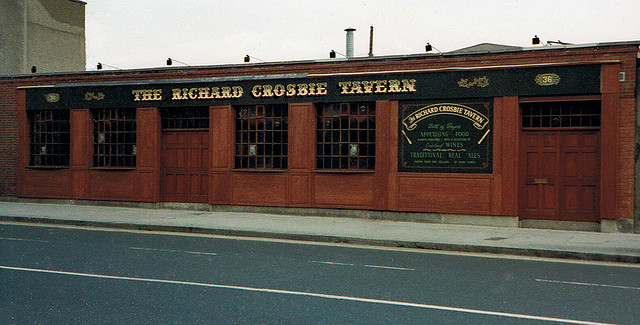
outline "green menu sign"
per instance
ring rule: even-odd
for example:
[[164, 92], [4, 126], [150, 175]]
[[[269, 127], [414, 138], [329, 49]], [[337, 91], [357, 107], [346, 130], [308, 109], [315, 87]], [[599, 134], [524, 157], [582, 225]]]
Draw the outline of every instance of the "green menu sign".
[[399, 113], [399, 171], [410, 172], [474, 173], [492, 173], [492, 101], [488, 99], [478, 100], [450, 101], [444, 102], [401, 103]]

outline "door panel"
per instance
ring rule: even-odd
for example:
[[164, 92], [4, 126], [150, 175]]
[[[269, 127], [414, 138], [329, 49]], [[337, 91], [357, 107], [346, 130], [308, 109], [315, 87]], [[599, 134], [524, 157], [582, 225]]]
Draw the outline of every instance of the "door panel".
[[520, 164], [521, 192], [520, 215], [526, 219], [588, 221], [599, 221], [599, 184], [600, 180], [599, 147], [599, 131], [524, 131], [521, 138], [521, 154], [522, 160]]
[[208, 198], [208, 170], [209, 136], [207, 132], [172, 131], [163, 133], [163, 201], [172, 202], [199, 203], [206, 203]]

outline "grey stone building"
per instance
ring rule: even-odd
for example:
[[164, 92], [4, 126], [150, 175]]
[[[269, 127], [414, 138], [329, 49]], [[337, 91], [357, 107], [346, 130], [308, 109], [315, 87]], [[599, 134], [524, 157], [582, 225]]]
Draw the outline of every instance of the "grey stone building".
[[86, 62], [85, 39], [85, 2], [77, 0], [0, 0], [0, 75], [23, 74], [32, 73], [32, 67], [36, 67], [36, 73], [49, 72], [84, 71]]

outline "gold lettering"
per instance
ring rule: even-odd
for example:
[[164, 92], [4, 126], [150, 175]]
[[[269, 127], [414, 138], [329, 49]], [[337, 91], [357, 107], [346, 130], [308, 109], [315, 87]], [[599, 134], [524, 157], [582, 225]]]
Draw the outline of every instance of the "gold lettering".
[[314, 83], [310, 83], [308, 84], [309, 88], [309, 95], [311, 96], [315, 96], [316, 94], [316, 84]]
[[262, 93], [261, 90], [262, 90], [262, 86], [258, 85], [255, 85], [252, 90], [252, 95], [256, 98], [260, 98]]
[[288, 84], [286, 87], [287, 90], [286, 95], [286, 96], [291, 97], [295, 95], [296, 93], [296, 88], [295, 90], [296, 85], [294, 84]]
[[140, 94], [144, 91], [142, 90], [132, 90], [132, 94], [134, 95], [134, 101], [140, 101]]
[[234, 86], [232, 87], [233, 93], [233, 98], [238, 98], [242, 97], [243, 93], [243, 88], [240, 86]]
[[373, 92], [373, 88], [375, 84], [375, 82], [369, 81], [362, 81], [362, 83], [364, 87], [364, 93], [368, 94], [372, 94]]
[[175, 89], [172, 89], [172, 100], [181, 100], [184, 98], [181, 95], [181, 89], [177, 88], [173, 88]]
[[362, 86], [360, 81], [352, 81], [352, 86], [351, 93], [353, 93], [362, 94], [363, 92]]
[[212, 97], [209, 97], [210, 92], [210, 88], [206, 87], [203, 87], [198, 89], [198, 99], [209, 99]]
[[414, 79], [403, 79], [402, 81], [403, 87], [402, 92], [415, 92], [417, 91], [415, 85], [416, 80]]
[[211, 90], [211, 98], [215, 99], [220, 98], [220, 92], [219, 94], [220, 88], [218, 87], [212, 87]]
[[282, 84], [278, 84], [274, 86], [273, 91], [273, 92], [276, 97], [280, 97], [284, 96], [285, 92], [285, 88]]
[[265, 97], [270, 98], [274, 96], [272, 89], [273, 91], [273, 86], [269, 85], [263, 85], [263, 92], [262, 97]]
[[132, 94], [134, 95], [134, 101], [158, 101], [162, 99], [162, 90], [160, 89], [141, 89], [139, 90], [132, 90]]
[[351, 82], [340, 82], [339, 81], [338, 86], [342, 88], [341, 93], [342, 94], [350, 94], [349, 89], [351, 85]]
[[232, 98], [231, 91], [231, 87], [221, 87], [221, 98]]
[[387, 91], [387, 80], [379, 80], [375, 81], [376, 85], [375, 89], [375, 93], [386, 93]]
[[297, 87], [297, 95], [300, 96], [307, 96], [309, 93], [308, 89], [308, 85], [306, 84], [298, 84]]
[[327, 83], [317, 83], [316, 85], [317, 89], [316, 90], [316, 94], [320, 96], [325, 95], [327, 95]]
[[402, 89], [400, 87], [400, 81], [398, 80], [389, 80], [388, 82], [389, 86], [389, 90], [387, 90], [391, 93], [397, 93], [402, 91]]
[[199, 90], [196, 88], [190, 88], [188, 91], [188, 98], [193, 100], [196, 99], [197, 99], [198, 95], [197, 91]]

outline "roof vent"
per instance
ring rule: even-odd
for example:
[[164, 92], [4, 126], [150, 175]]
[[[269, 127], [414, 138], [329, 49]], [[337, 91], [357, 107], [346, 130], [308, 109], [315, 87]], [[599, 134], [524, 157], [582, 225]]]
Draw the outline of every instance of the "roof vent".
[[344, 30], [347, 32], [346, 37], [346, 56], [347, 58], [351, 58], [355, 55], [353, 54], [354, 50], [354, 31], [356, 31], [356, 29], [350, 27]]

